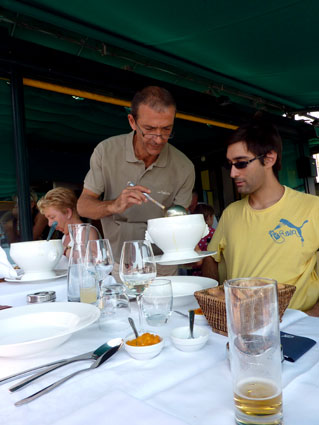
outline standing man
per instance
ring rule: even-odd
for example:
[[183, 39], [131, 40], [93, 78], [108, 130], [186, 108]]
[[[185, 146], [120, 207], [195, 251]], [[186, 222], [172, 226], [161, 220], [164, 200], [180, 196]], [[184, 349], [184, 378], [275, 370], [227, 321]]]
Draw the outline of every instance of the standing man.
[[[90, 161], [90, 169], [85, 178], [83, 191], [78, 202], [78, 212], [82, 216], [94, 219], [101, 219], [104, 236], [110, 240], [116, 264], [114, 268], [115, 276], [117, 271], [123, 242], [127, 240], [145, 239], [146, 220], [163, 216], [162, 209], [148, 201], [142, 192], [151, 193], [154, 198], [167, 207], [173, 204], [181, 205], [187, 208], [191, 201], [195, 177], [194, 167], [192, 163], [184, 154], [167, 142], [173, 137], [173, 129], [176, 107], [174, 99], [166, 89], [150, 85], [134, 95], [131, 106], [131, 112], [128, 116], [129, 123], [133, 131], [128, 134], [116, 136], [103, 141], [95, 148]], [[158, 267], [158, 274], [171, 274], [173, 270]], [[128, 181], [133, 181], [137, 185], [133, 187], [128, 186]]]
[[215, 233], [208, 247], [208, 251], [217, 251], [216, 256], [203, 260], [203, 276], [210, 276], [222, 282], [226, 279], [244, 277], [263, 277], [274, 278], [280, 283], [295, 285], [297, 289], [288, 307], [303, 310], [311, 309], [319, 299], [319, 281], [316, 272], [316, 252], [319, 247], [319, 199], [315, 196], [298, 192], [280, 184], [278, 180], [278, 172], [281, 168], [282, 142], [277, 129], [269, 123], [256, 120], [235, 130], [228, 144], [227, 153], [227, 162], [239, 193], [247, 196], [227, 207], [223, 213]]

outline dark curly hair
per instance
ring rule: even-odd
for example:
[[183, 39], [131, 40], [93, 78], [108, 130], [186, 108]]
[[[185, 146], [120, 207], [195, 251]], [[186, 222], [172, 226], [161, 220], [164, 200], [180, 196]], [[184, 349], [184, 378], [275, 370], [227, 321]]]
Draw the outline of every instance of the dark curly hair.
[[[274, 174], [278, 179], [278, 173], [281, 168], [282, 152], [282, 140], [280, 135], [276, 126], [272, 124], [269, 120], [262, 117], [257, 116], [249, 122], [241, 126], [235, 131], [227, 142], [227, 146], [231, 145], [238, 142], [245, 142], [248, 150], [257, 156], [265, 155], [271, 151], [277, 152], [277, 160], [273, 167]], [[264, 158], [260, 158], [259, 160], [264, 166]]]

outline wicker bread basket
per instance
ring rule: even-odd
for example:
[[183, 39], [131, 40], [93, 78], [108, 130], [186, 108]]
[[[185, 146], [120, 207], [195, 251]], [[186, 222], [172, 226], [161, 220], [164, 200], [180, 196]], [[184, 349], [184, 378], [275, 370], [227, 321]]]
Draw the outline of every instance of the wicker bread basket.
[[[227, 336], [226, 304], [225, 303], [224, 287], [223, 285], [216, 287], [202, 290], [194, 293], [194, 295], [208, 322], [214, 332]], [[287, 308], [291, 298], [296, 290], [295, 286], [283, 284], [278, 284], [278, 291], [279, 313], [280, 321], [284, 313]]]

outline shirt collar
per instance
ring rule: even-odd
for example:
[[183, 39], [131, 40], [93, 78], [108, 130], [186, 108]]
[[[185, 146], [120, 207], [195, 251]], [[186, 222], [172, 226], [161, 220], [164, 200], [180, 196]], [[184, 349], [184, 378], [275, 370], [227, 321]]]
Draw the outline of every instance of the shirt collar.
[[[126, 151], [125, 149], [126, 161], [129, 162], [139, 162], [142, 161], [138, 159], [135, 154], [133, 144], [133, 139], [135, 132], [133, 131], [126, 135], [125, 145]], [[159, 167], [164, 167], [167, 165], [169, 148], [168, 143], [166, 143], [159, 156], [156, 160], [150, 167], [156, 166]]]
[[126, 135], [125, 144], [125, 153], [126, 161], [129, 162], [137, 162], [140, 161], [136, 158], [133, 145], [133, 139], [135, 132], [133, 131]]

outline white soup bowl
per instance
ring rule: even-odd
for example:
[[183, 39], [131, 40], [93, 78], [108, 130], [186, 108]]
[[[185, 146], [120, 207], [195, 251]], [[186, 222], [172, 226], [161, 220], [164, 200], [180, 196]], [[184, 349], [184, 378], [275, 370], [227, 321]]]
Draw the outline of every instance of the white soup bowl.
[[190, 214], [192, 215], [187, 215], [171, 217], [165, 217], [148, 220], [147, 225], [146, 238], [157, 245], [164, 253], [163, 257], [167, 256], [168, 260], [172, 255], [174, 259], [189, 257], [193, 257], [197, 255], [194, 249], [201, 238], [207, 235], [209, 230], [202, 214]]
[[36, 241], [32, 241], [12, 243], [10, 247], [10, 255], [13, 260], [24, 272], [21, 280], [29, 280], [56, 277], [54, 270], [55, 267], [59, 261], [63, 253], [62, 240], [52, 240], [48, 241], [44, 240], [40, 240]]

